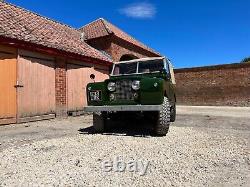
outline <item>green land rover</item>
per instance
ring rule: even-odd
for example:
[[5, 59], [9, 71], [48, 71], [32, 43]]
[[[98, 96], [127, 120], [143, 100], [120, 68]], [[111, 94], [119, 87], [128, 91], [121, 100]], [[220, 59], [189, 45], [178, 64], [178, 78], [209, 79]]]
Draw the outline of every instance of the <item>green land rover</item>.
[[[127, 119], [131, 116], [138, 116], [151, 120], [152, 128], [156, 135], [165, 136], [169, 130], [170, 122], [174, 122], [176, 117], [176, 106], [175, 83], [173, 68], [169, 60], [163, 57], [158, 57], [156, 58], [146, 58], [114, 63], [110, 76], [111, 77], [103, 82], [88, 83], [87, 87], [88, 105], [85, 109], [86, 112], [93, 112], [93, 123], [94, 127], [97, 132], [104, 132], [110, 121], [118, 120], [119, 121]], [[95, 77], [92, 73], [91, 78], [94, 79]]]

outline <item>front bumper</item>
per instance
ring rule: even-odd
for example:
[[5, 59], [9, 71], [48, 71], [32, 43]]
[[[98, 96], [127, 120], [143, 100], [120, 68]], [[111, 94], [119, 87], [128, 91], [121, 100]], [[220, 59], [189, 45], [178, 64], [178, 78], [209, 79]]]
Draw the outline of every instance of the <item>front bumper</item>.
[[163, 108], [162, 107], [161, 105], [120, 105], [118, 106], [90, 106], [84, 107], [84, 111], [87, 112], [100, 112], [105, 111], [109, 112], [114, 111], [159, 111]]

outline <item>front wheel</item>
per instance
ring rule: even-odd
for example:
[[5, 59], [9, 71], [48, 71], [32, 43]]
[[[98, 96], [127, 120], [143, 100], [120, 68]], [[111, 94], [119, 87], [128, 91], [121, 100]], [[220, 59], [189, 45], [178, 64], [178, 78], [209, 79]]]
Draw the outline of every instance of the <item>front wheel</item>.
[[170, 105], [169, 101], [167, 97], [164, 97], [164, 100], [162, 104], [162, 108], [158, 113], [157, 111], [157, 115], [155, 130], [156, 135], [163, 136], [164, 136], [168, 133], [170, 124]]
[[175, 105], [171, 106], [170, 115], [170, 120], [171, 122], [175, 122], [176, 118], [176, 105], [174, 104]]
[[101, 133], [105, 131], [105, 125], [107, 118], [107, 117], [106, 113], [102, 112], [96, 112], [94, 113], [93, 114], [93, 124], [95, 131]]

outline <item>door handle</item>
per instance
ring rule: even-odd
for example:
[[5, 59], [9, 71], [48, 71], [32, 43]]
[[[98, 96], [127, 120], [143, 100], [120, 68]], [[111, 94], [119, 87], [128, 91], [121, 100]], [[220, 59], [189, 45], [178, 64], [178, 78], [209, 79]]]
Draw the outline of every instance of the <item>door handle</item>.
[[16, 85], [13, 86], [16, 88], [21, 88], [25, 86], [19, 84], [19, 80], [18, 82], [17, 80]]
[[21, 88], [25, 86], [22, 85], [14, 85], [15, 88]]

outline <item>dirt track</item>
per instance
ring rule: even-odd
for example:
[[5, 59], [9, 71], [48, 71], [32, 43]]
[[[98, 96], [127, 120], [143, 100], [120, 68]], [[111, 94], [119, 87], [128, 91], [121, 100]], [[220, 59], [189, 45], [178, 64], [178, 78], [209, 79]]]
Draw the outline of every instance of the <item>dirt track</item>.
[[[250, 118], [247, 107], [241, 110], [237, 108], [222, 110], [217, 107], [198, 108], [178, 107], [178, 117], [176, 122], [172, 124], [169, 134], [165, 137], [152, 137], [150, 132], [140, 127], [134, 129], [135, 124], [131, 124], [125, 128], [116, 128], [106, 134], [94, 134], [91, 116], [85, 116], [60, 120], [45, 121], [7, 126], [0, 126], [0, 186], [55, 185], [81, 185], [86, 186], [102, 185], [106, 186], [111, 185], [146, 185], [201, 186], [220, 186], [224, 185], [239, 186], [247, 186], [250, 182]], [[127, 162], [131, 159], [149, 161], [149, 168], [144, 177], [127, 171], [121, 173], [111, 172], [104, 172], [101, 167], [103, 161], [111, 160], [116, 156], [121, 156], [123, 160]]]

